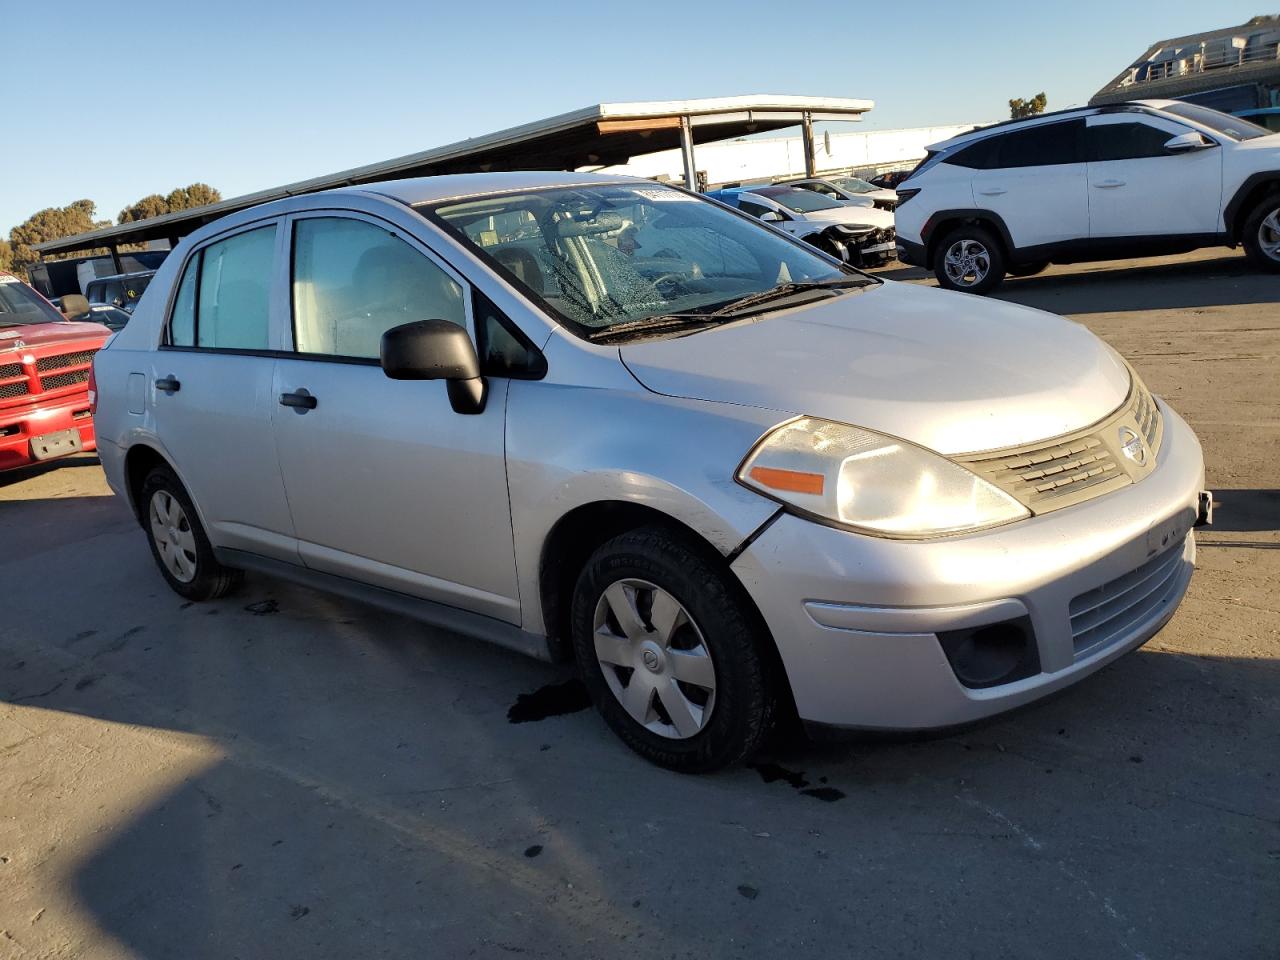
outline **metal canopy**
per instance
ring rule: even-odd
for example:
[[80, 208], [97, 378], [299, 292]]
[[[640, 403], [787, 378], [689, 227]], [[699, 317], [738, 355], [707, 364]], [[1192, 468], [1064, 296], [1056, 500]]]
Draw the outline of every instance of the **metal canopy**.
[[801, 125], [806, 136], [806, 166], [813, 165], [812, 122], [857, 120], [875, 106], [872, 100], [799, 96], [755, 95], [724, 98], [601, 104], [448, 145], [187, 210], [37, 244], [34, 248], [44, 255], [165, 239], [173, 242], [221, 216], [272, 200], [346, 186], [402, 178], [455, 173], [520, 170], [566, 170], [626, 163], [631, 157], [679, 147], [683, 150], [686, 184], [696, 189], [695, 145]]

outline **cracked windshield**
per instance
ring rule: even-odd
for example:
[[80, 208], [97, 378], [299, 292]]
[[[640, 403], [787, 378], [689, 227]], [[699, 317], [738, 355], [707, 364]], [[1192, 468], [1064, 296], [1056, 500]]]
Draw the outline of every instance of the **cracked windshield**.
[[865, 278], [737, 215], [673, 189], [656, 185], [614, 185], [531, 191], [439, 206], [433, 211], [451, 228], [487, 254], [514, 282], [543, 301], [572, 328], [593, 338], [664, 317], [707, 322], [711, 313], [772, 292], [824, 286], [856, 285]]

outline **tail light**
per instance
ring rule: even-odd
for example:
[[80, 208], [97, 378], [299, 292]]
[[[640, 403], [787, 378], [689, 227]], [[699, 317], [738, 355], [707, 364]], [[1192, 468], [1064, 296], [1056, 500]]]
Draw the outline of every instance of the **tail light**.
[[898, 199], [897, 204], [900, 207], [914, 197], [920, 192], [920, 188], [910, 188], [908, 189], [897, 189], [896, 194]]
[[95, 370], [93, 365], [90, 365], [87, 387], [90, 415], [96, 415], [97, 403], [97, 394]]

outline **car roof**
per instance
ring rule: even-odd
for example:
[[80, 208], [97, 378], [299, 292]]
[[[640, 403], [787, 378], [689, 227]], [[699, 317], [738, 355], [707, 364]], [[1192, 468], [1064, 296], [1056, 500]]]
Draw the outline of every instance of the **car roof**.
[[376, 182], [342, 187], [278, 199], [230, 213], [192, 232], [183, 241], [201, 242], [210, 236], [256, 221], [289, 213], [331, 206], [335, 198], [379, 196], [411, 206], [455, 200], [465, 200], [514, 191], [561, 187], [616, 184], [641, 184], [649, 186], [669, 186], [648, 179], [600, 173], [522, 171], [518, 172], [453, 174]]
[[1013, 128], [1032, 127], [1067, 119], [1107, 113], [1120, 113], [1147, 110], [1159, 111], [1182, 101], [1163, 99], [1145, 99], [1093, 106], [1080, 106], [1038, 114], [1032, 117], [1008, 120], [988, 125], [928, 146], [927, 151], [936, 152], [980, 140], [987, 136], [1005, 132]]

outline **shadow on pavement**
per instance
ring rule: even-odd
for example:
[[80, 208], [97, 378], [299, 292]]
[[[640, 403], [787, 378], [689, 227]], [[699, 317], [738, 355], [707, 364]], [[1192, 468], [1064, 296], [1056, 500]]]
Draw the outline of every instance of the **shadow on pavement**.
[[[76, 894], [96, 925], [139, 957], [501, 956], [719, 955], [731, 935], [748, 955], [772, 956], [801, 940], [817, 955], [843, 956], [854, 938], [867, 945], [861, 956], [899, 956], [904, 928], [921, 956], [1005, 947], [1014, 955], [1112, 956], [1120, 943], [1151, 956], [1254, 955], [1279, 932], [1266, 913], [1280, 891], [1266, 845], [1274, 835], [1275, 797], [1255, 772], [1275, 760], [1280, 662], [1156, 653], [1132, 654], [1057, 699], [986, 726], [929, 741], [791, 744], [760, 766], [685, 778], [646, 765], [613, 738], [592, 710], [511, 726], [505, 712], [518, 695], [563, 676], [562, 671], [289, 585], [254, 577], [234, 599], [185, 607], [160, 590], [158, 575], [128, 563], [140, 603], [128, 630], [53, 635], [25, 651], [8, 642], [0, 668], [0, 700], [208, 739], [222, 756], [128, 813], [88, 855], [75, 876]], [[964, 914], [963, 930], [932, 920]], [[1172, 909], [1168, 890], [1195, 908]]]
[[1266, 489], [1219, 489], [1214, 492], [1215, 506], [1212, 526], [1203, 531], [1208, 534], [1227, 532], [1280, 532], [1280, 490]]

